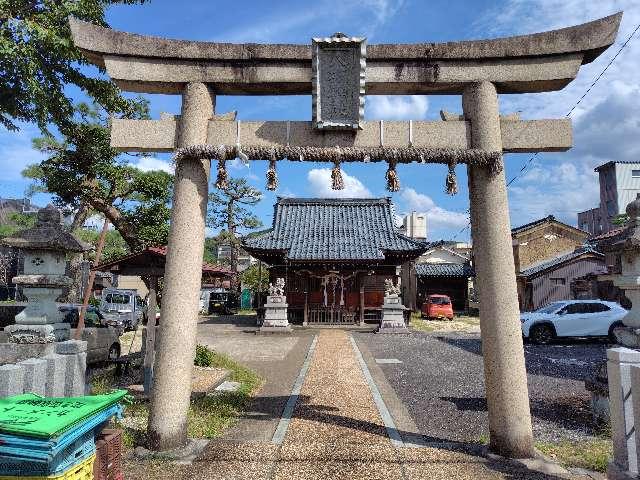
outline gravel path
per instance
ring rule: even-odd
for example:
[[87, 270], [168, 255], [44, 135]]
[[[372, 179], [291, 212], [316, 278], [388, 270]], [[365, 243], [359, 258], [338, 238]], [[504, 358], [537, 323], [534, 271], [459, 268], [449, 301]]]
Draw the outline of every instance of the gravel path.
[[[197, 478], [271, 480], [307, 479], [321, 480], [346, 478], [375, 480], [470, 479], [540, 479], [583, 478], [556, 471], [548, 475], [509, 463], [489, 459], [457, 446], [413, 448], [397, 448], [391, 443], [347, 332], [339, 330], [323, 330], [318, 333], [318, 341], [283, 444], [248, 442], [212, 442], [199, 458], [190, 466], [164, 465], [161, 471], [164, 478]], [[144, 478], [157, 467], [153, 464], [127, 463], [127, 479]], [[403, 341], [415, 342], [417, 338], [402, 336]], [[433, 417], [442, 416], [447, 422], [446, 412], [440, 412], [436, 415], [432, 412]]]
[[[403, 363], [381, 365], [387, 378], [409, 410], [422, 434], [432, 440], [476, 442], [488, 434], [480, 339], [478, 334], [453, 333], [447, 334], [428, 334], [415, 332], [410, 336], [386, 336], [366, 334], [356, 334], [357, 341], [365, 344], [376, 358], [396, 358]], [[589, 439], [598, 433], [591, 419], [588, 393], [585, 389], [583, 381], [594, 370], [597, 363], [605, 359], [606, 345], [598, 343], [574, 343], [548, 346], [526, 345], [525, 352], [535, 436], [537, 440], [549, 441]]]

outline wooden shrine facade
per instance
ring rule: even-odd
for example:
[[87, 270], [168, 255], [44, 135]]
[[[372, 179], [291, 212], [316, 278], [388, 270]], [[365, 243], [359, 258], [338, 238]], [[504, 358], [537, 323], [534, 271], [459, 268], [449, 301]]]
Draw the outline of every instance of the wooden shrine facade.
[[383, 303], [385, 279], [398, 280], [402, 265], [416, 258], [427, 249], [427, 245], [400, 234], [393, 222], [392, 206], [390, 198], [362, 199], [279, 198], [275, 206], [273, 228], [244, 240], [243, 247], [252, 255], [270, 265], [270, 282], [281, 277], [286, 279], [285, 289], [289, 308], [289, 318], [293, 323], [335, 325], [362, 323], [368, 320], [379, 320]]

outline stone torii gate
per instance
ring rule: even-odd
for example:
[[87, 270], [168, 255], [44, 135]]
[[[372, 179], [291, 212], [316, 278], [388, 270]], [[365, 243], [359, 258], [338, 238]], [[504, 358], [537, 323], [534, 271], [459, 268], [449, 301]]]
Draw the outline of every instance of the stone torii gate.
[[[170, 152], [178, 150], [165, 282], [160, 344], [156, 362], [149, 429], [153, 449], [164, 450], [185, 444], [203, 251], [210, 159], [246, 158], [310, 160], [326, 159], [378, 161], [393, 157], [393, 163], [415, 161], [448, 163], [452, 172], [456, 163], [467, 163], [475, 263], [479, 287], [482, 346], [491, 449], [511, 457], [530, 457], [534, 451], [518, 304], [502, 152], [565, 151], [571, 147], [572, 133], [570, 119], [524, 121], [515, 116], [499, 116], [498, 95], [560, 90], [575, 78], [581, 65], [593, 61], [615, 41], [622, 13], [584, 24], [544, 33], [490, 40], [441, 43], [366, 45], [364, 40], [337, 35], [328, 39], [314, 39], [312, 45], [229, 44], [172, 40], [125, 33], [70, 19], [74, 42], [91, 62], [104, 69], [124, 91], [183, 95], [181, 116], [164, 116], [159, 120], [112, 120], [112, 146], [124, 151]], [[214, 116], [216, 94], [245, 95], [313, 94], [314, 122], [239, 122]], [[462, 94], [463, 116], [442, 114], [443, 121], [362, 122], [362, 109], [365, 95]]]

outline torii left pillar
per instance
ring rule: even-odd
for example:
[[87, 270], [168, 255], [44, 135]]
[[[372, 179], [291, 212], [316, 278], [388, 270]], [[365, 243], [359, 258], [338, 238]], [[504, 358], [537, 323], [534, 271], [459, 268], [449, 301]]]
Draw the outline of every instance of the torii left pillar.
[[[185, 445], [187, 441], [187, 414], [189, 409], [201, 282], [210, 163], [208, 160], [197, 160], [185, 159], [176, 164], [170, 228], [164, 278], [162, 316], [159, 332], [159, 345], [155, 363], [148, 430], [150, 446], [153, 450], [168, 450]], [[214, 112], [215, 97], [204, 83], [189, 83], [183, 91], [178, 147], [207, 143], [207, 125]]]

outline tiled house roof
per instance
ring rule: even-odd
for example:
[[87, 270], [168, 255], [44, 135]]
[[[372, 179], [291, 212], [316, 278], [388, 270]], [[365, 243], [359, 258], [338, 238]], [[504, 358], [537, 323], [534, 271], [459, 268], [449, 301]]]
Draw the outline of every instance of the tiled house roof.
[[428, 248], [426, 243], [413, 240], [399, 232], [393, 221], [391, 198], [363, 199], [278, 198], [275, 208], [273, 225], [271, 229], [243, 239], [243, 247], [257, 259], [269, 255], [279, 254], [288, 260], [299, 261], [382, 261], [392, 256], [416, 258]]
[[511, 232], [513, 236], [542, 224], [547, 223], [554, 223], [562, 226], [568, 229], [581, 233], [585, 235], [585, 238], [589, 233], [582, 230], [573, 226], [560, 221], [556, 219], [552, 214], [548, 216], [523, 225], [512, 228]]
[[422, 263], [415, 266], [417, 277], [464, 277], [466, 278], [475, 276], [475, 272], [471, 266], [467, 264], [432, 263]]
[[590, 255], [595, 257], [604, 258], [604, 255], [596, 250], [589, 246], [585, 246], [577, 249], [574, 251], [554, 258], [526, 269], [518, 273], [518, 276], [523, 276], [527, 277], [534, 276], [549, 269], [553, 269], [561, 265], [574, 260], [584, 255]]

